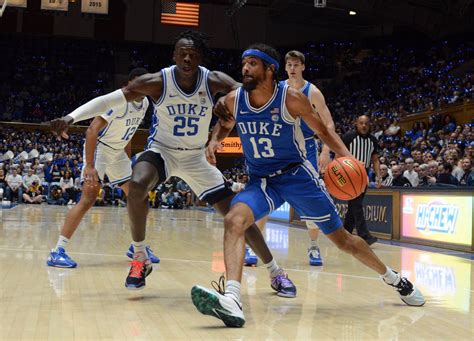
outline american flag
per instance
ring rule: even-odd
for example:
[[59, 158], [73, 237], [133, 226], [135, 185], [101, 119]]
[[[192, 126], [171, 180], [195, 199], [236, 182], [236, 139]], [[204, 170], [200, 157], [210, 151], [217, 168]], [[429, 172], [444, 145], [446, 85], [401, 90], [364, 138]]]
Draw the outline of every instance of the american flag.
[[199, 13], [200, 5], [197, 3], [190, 3], [162, 0], [161, 24], [168, 24], [186, 26], [199, 26]]

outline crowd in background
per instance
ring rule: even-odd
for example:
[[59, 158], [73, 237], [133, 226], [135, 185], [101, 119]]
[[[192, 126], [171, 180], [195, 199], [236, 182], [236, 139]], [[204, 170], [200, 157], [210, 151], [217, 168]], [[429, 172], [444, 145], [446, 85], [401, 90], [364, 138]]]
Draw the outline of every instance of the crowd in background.
[[[472, 65], [474, 50], [469, 42], [441, 42], [414, 47], [391, 44], [369, 47], [351, 43], [311, 44], [299, 48], [308, 57], [304, 77], [322, 89], [340, 135], [353, 129], [354, 118], [362, 114], [368, 115], [372, 122], [372, 134], [379, 140], [382, 181], [382, 186], [459, 186], [474, 185], [472, 162], [474, 155], [474, 122], [460, 125], [450, 115], [439, 115], [437, 109], [474, 100], [474, 87]], [[128, 55], [126, 63], [132, 67], [142, 66], [154, 71], [171, 64], [172, 47], [137, 43], [111, 43], [83, 40], [1, 35], [0, 51], [4, 62], [0, 64], [0, 78], [8, 80], [0, 83], [0, 121], [44, 122], [66, 114], [84, 102], [113, 89], [118, 55]], [[82, 156], [83, 134], [73, 134], [69, 140], [58, 140], [46, 132], [16, 130], [2, 124], [0, 131], [0, 156], [10, 150], [16, 156], [23, 152], [39, 151], [40, 157], [27, 160], [7, 160], [0, 163], [0, 190], [3, 197], [28, 203], [74, 204], [79, 200], [81, 192], [80, 174], [83, 161]], [[152, 207], [182, 208], [193, 204], [196, 198], [184, 181], [172, 178], [149, 193], [149, 202]], [[216, 49], [207, 61], [209, 68], [224, 71], [239, 80], [240, 52]], [[96, 204], [124, 204], [125, 198], [119, 187], [109, 185], [106, 178]], [[224, 176], [237, 192], [248, 179], [244, 165], [240, 165], [224, 171]], [[428, 124], [416, 121], [409, 131], [403, 132], [399, 124], [401, 118], [413, 113], [427, 110], [432, 113]], [[369, 173], [372, 187], [375, 182], [373, 168]], [[146, 118], [144, 126], [149, 125], [150, 117]]]

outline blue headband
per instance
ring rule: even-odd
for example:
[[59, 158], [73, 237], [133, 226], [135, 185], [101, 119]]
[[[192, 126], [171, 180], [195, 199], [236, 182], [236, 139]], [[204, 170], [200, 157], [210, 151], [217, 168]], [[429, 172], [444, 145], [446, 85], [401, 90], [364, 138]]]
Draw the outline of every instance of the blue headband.
[[256, 57], [271, 65], [275, 65], [275, 72], [277, 72], [279, 68], [279, 62], [269, 55], [259, 50], [253, 49], [248, 49], [244, 51], [242, 55], [242, 59], [246, 57], [251, 56]]

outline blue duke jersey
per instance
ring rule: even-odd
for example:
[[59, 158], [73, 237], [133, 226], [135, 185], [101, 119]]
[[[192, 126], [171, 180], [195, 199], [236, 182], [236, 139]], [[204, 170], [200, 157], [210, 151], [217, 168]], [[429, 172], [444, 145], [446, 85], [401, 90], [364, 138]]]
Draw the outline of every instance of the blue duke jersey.
[[232, 200], [231, 205], [242, 203], [248, 206], [252, 211], [255, 222], [278, 208], [286, 201], [296, 210], [302, 220], [315, 222], [325, 234], [331, 233], [342, 227], [338, 212], [315, 168], [310, 161], [306, 159], [305, 140], [300, 125], [300, 118], [294, 119], [287, 110], [285, 103], [288, 86], [280, 83], [276, 88], [272, 97], [264, 106], [259, 109], [254, 108], [250, 105], [247, 92], [240, 87], [237, 91], [234, 111], [237, 127], [243, 148], [245, 158], [249, 169], [250, 179], [244, 190], [236, 195]]
[[[315, 133], [302, 119], [300, 123], [301, 124], [301, 128], [305, 140], [306, 154], [308, 160], [312, 163], [316, 170], [318, 170], [317, 163], [318, 150], [316, 141], [314, 138]], [[315, 86], [309, 82], [305, 80], [305, 84], [298, 90], [302, 93], [311, 101], [311, 88]], [[281, 85], [288, 84], [287, 80], [279, 82]]]
[[234, 112], [237, 128], [239, 134], [250, 175], [258, 177], [265, 177], [282, 169], [293, 163], [303, 163], [306, 158], [306, 154], [304, 138], [300, 126], [300, 118], [294, 119], [288, 112], [285, 103], [288, 85], [277, 85], [271, 98], [265, 105], [258, 109], [251, 106], [249, 101], [248, 92], [241, 88], [237, 89]]
[[146, 113], [149, 103], [148, 99], [145, 97], [142, 102], [129, 102], [123, 110], [111, 110], [107, 113], [100, 116], [109, 123], [99, 134], [98, 141], [103, 144], [117, 150], [124, 149], [137, 130], [143, 119]]
[[208, 84], [209, 70], [203, 67], [199, 67], [197, 84], [193, 93], [187, 94], [179, 87], [175, 78], [176, 66], [172, 66], [161, 70], [163, 81], [163, 89], [161, 97], [154, 105], [154, 112], [152, 125], [149, 136], [147, 149], [155, 143], [162, 146], [174, 149], [178, 148], [187, 149], [199, 149], [204, 148], [207, 142], [210, 123], [212, 116], [213, 101]]

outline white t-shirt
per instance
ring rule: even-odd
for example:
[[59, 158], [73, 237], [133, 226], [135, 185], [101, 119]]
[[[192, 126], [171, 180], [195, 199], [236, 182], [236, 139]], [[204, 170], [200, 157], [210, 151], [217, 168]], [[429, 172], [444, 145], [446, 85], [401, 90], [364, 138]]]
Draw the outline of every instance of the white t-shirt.
[[8, 184], [12, 189], [16, 189], [23, 185], [23, 180], [21, 176], [17, 174], [18, 175], [14, 176], [11, 174], [6, 177], [6, 181]]
[[36, 184], [41, 184], [40, 178], [37, 175], [33, 174], [32, 176], [26, 175], [23, 178], [23, 182], [26, 188], [27, 187], [28, 187], [35, 181], [38, 183]]
[[61, 178], [60, 181], [60, 187], [65, 189], [74, 187], [74, 183], [72, 178], [66, 179], [65, 180], [62, 176]]
[[419, 183], [419, 180], [418, 173], [414, 171], [414, 170], [410, 172], [409, 170], [405, 170], [403, 174], [405, 178], [406, 177], [409, 180], [413, 187], [417, 187]]

